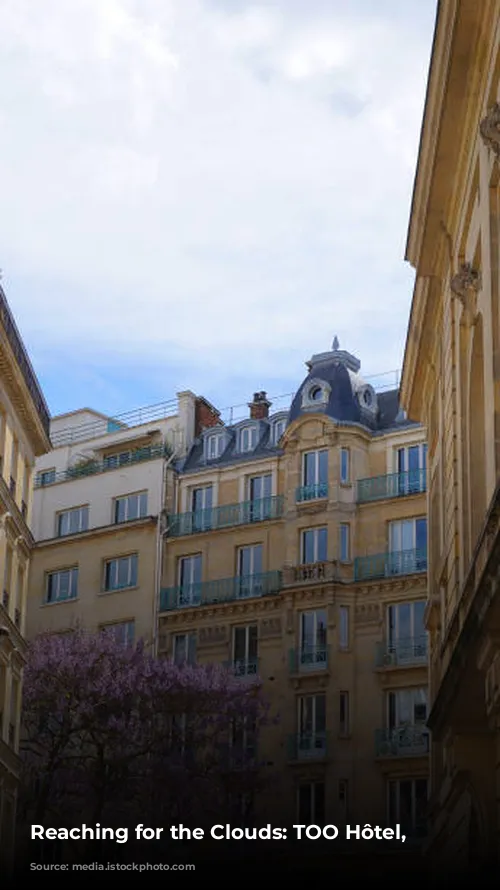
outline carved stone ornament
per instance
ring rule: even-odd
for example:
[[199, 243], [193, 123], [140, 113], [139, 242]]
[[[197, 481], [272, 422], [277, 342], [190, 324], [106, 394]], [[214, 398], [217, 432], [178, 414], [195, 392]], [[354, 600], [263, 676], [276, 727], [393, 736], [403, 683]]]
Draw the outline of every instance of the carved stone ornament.
[[481, 273], [474, 269], [470, 263], [464, 263], [460, 268], [457, 274], [453, 276], [450, 284], [452, 292], [460, 301], [464, 309], [465, 319], [468, 323], [473, 323], [476, 317], [477, 311], [477, 295], [481, 287]]
[[495, 103], [489, 110], [486, 116], [480, 124], [480, 133], [485, 145], [495, 153], [500, 158], [500, 103]]

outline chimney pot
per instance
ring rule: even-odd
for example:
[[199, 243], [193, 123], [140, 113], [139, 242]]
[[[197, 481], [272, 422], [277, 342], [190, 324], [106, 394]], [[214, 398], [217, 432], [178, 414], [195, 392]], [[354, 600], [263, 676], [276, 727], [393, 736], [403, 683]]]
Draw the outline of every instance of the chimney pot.
[[251, 419], [259, 420], [267, 418], [269, 415], [269, 409], [271, 405], [267, 398], [267, 394], [265, 391], [262, 391], [254, 393], [253, 400], [249, 405]]

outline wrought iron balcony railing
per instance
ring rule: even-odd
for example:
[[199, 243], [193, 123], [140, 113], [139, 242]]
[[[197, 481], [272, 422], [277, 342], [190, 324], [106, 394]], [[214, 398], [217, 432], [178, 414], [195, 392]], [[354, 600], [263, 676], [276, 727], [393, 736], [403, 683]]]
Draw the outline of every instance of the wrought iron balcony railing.
[[383, 758], [426, 756], [429, 752], [429, 730], [423, 725], [405, 725], [396, 727], [376, 730], [375, 744], [376, 756]]
[[328, 749], [328, 736], [326, 732], [305, 732], [291, 735], [288, 739], [288, 759], [291, 761], [303, 761], [320, 760], [327, 757]]
[[168, 519], [168, 529], [167, 534], [171, 537], [179, 537], [206, 531], [216, 530], [256, 522], [281, 518], [283, 514], [284, 496], [274, 496], [266, 498], [252, 500], [195, 511], [171, 515]]
[[357, 503], [363, 503], [426, 492], [426, 470], [422, 468], [405, 472], [381, 475], [357, 480]]
[[206, 605], [266, 596], [276, 594], [282, 589], [281, 571], [270, 571], [265, 573], [243, 576], [239, 576], [204, 582], [198, 582], [162, 589], [160, 595], [160, 612], [170, 611], [182, 608], [196, 607]]
[[21, 372], [42, 425], [47, 437], [50, 435], [50, 414], [41, 389], [32, 366], [13, 316], [2, 288], [0, 286], [0, 320], [19, 368]]
[[328, 483], [317, 483], [308, 485], [301, 486], [296, 489], [296, 502], [304, 502], [328, 497]]
[[258, 676], [258, 658], [250, 658], [248, 659], [240, 659], [224, 662], [224, 667], [233, 672], [236, 677], [253, 679]]
[[354, 580], [358, 581], [375, 579], [400, 575], [405, 575], [423, 572], [427, 571], [427, 549], [413, 549], [409, 550], [388, 552], [362, 557], [357, 557], [354, 561]]
[[108, 458], [102, 461], [88, 460], [58, 473], [40, 471], [35, 480], [35, 488], [42, 488], [60, 482], [70, 481], [126, 467], [146, 461], [170, 456], [172, 452], [170, 445], [159, 444], [144, 447], [120, 454], [120, 460], [115, 462]]
[[408, 638], [396, 640], [391, 643], [387, 641], [376, 645], [376, 666], [379, 668], [392, 667], [402, 667], [416, 665], [423, 665], [427, 664], [428, 651], [428, 639], [426, 634], [412, 638]]
[[284, 586], [299, 584], [304, 584], [310, 582], [318, 582], [333, 581], [338, 579], [339, 574], [337, 561], [331, 560], [329, 561], [312, 563], [295, 566], [287, 566], [283, 572], [283, 582]]
[[289, 669], [291, 674], [302, 673], [310, 673], [327, 670], [329, 651], [328, 646], [325, 645], [321, 646], [306, 646], [296, 649], [289, 650]]

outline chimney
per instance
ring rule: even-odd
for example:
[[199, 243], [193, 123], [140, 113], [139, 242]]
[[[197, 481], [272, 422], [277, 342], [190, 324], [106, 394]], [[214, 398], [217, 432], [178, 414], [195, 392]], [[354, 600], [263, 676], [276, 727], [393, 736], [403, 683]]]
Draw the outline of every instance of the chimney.
[[254, 393], [253, 401], [248, 406], [250, 409], [250, 418], [257, 420], [264, 419], [269, 416], [269, 409], [272, 403], [267, 400], [267, 395], [265, 391], [260, 392]]
[[199, 436], [203, 429], [221, 425], [220, 412], [211, 405], [207, 400], [202, 397], [197, 397], [195, 403], [195, 430], [194, 432], [195, 438]]

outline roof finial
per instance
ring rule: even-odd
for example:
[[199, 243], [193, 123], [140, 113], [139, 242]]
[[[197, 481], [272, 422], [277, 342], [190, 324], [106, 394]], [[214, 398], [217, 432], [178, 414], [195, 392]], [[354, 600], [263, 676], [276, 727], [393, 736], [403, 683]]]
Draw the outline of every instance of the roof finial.
[[337, 336], [335, 336], [332, 345], [332, 350], [334, 351], [338, 351], [339, 349], [339, 341]]

